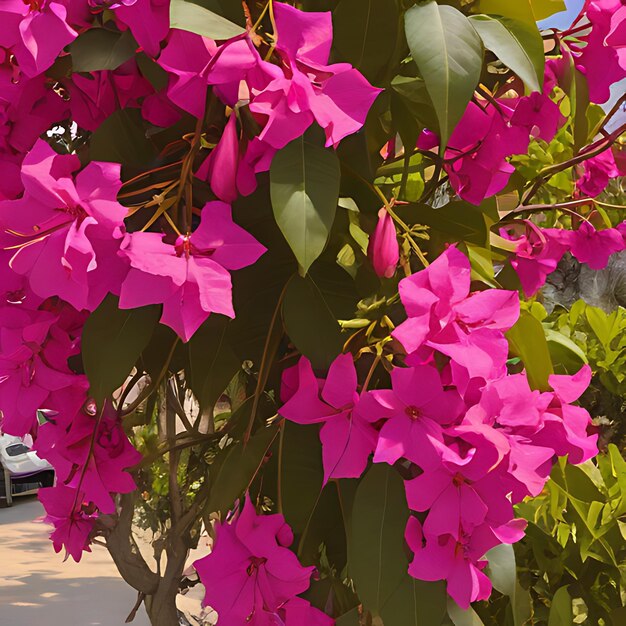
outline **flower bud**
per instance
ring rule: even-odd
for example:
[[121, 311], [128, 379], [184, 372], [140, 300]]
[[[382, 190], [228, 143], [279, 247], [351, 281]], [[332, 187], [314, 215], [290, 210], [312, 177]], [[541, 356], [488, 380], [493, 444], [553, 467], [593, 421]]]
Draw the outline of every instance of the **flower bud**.
[[378, 276], [388, 278], [393, 276], [399, 260], [399, 247], [396, 235], [395, 227], [391, 217], [384, 207], [378, 213], [379, 218], [378, 223], [374, 232], [370, 237], [368, 248], [368, 255], [375, 271]]

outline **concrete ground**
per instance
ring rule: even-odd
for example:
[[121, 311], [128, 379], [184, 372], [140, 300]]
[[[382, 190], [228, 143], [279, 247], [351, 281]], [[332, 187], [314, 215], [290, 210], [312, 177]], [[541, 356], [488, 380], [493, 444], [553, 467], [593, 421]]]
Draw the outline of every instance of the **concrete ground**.
[[[63, 563], [63, 554], [55, 554], [48, 537], [50, 527], [38, 520], [43, 514], [43, 509], [34, 495], [15, 498], [13, 508], [0, 509], [0, 626], [122, 626], [136, 599], [136, 594], [120, 577], [106, 549], [97, 545], [92, 547], [92, 554], [86, 553], [79, 564], [70, 559]], [[134, 626], [150, 626], [142, 606], [133, 622]]]

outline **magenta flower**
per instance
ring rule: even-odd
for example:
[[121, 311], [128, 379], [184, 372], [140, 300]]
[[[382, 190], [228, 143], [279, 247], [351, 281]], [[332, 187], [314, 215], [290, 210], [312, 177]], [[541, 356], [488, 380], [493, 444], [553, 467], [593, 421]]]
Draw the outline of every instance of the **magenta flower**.
[[500, 542], [484, 525], [469, 535], [463, 535], [458, 539], [448, 535], [427, 539], [425, 543], [420, 523], [416, 518], [410, 517], [406, 528], [405, 537], [408, 545], [415, 555], [409, 567], [409, 574], [417, 579], [429, 581], [446, 580], [448, 593], [461, 608], [468, 608], [471, 602], [488, 599], [492, 588], [490, 580], [483, 571], [488, 562], [483, 558], [486, 552]]
[[517, 273], [524, 293], [526, 297], [533, 297], [545, 284], [547, 277], [556, 270], [559, 262], [567, 250], [567, 246], [563, 244], [562, 239], [554, 229], [540, 229], [531, 222], [524, 220], [519, 224], [525, 226], [525, 233], [517, 238], [514, 232], [509, 232], [504, 229], [501, 230], [501, 235], [516, 242], [515, 256], [511, 260], [511, 265]]
[[613, 228], [597, 231], [592, 224], [584, 220], [576, 231], [562, 231], [563, 236], [568, 244], [572, 254], [579, 262], [587, 264], [591, 269], [600, 270], [605, 268], [611, 255], [626, 248], [624, 240], [620, 232]]
[[113, 71], [103, 71], [93, 72], [88, 75], [74, 73], [67, 83], [67, 87], [70, 95], [70, 102], [72, 117], [80, 127], [92, 131], [97, 129], [103, 121], [118, 109], [138, 107], [140, 99], [153, 93], [153, 89], [149, 82], [140, 74], [136, 62], [132, 59]]
[[282, 70], [263, 62], [262, 68], [273, 78], [261, 91], [252, 87], [250, 110], [257, 115], [264, 125], [259, 138], [278, 150], [302, 134], [315, 120], [325, 130], [328, 146], [337, 146], [341, 139], [361, 129], [372, 104], [382, 90], [372, 87], [358, 71], [345, 63], [327, 65], [332, 41], [332, 24], [331, 13], [302, 12], [286, 4], [275, 2], [273, 6], [278, 39], [275, 47], [283, 62]]
[[51, 396], [75, 384], [76, 376], [69, 370], [67, 359], [76, 352], [76, 345], [62, 327], [53, 328], [59, 319], [58, 315], [44, 311], [29, 311], [17, 305], [7, 305], [0, 310], [0, 410], [2, 414], [2, 429], [5, 433], [21, 436], [36, 431], [37, 418], [36, 411], [41, 408], [46, 408], [52, 401]]
[[221, 200], [228, 203], [232, 203], [238, 198], [237, 175], [240, 157], [239, 152], [239, 138], [237, 127], [236, 115], [232, 113], [225, 127], [222, 135], [217, 145], [211, 152], [195, 175], [209, 183], [214, 194]]
[[617, 166], [612, 148], [610, 148], [598, 155], [587, 160], [582, 163], [583, 174], [576, 182], [577, 188], [586, 196], [594, 198], [604, 191], [608, 185], [610, 180], [618, 177], [621, 173]]
[[409, 318], [397, 327], [392, 334], [404, 347], [409, 355], [407, 362], [411, 364], [427, 360], [434, 349], [444, 354], [466, 369], [471, 377], [480, 377], [485, 379], [498, 378], [504, 373], [509, 348], [503, 332], [512, 327], [519, 315], [519, 298], [516, 292], [493, 289], [487, 291], [470, 294], [470, 262], [456, 247], [450, 247], [427, 268], [401, 281], [399, 287], [400, 296]]
[[484, 523], [496, 528], [507, 523], [514, 517], [512, 503], [508, 498], [508, 489], [505, 477], [508, 463], [502, 463], [509, 451], [509, 445], [505, 436], [488, 425], [464, 424], [448, 429], [445, 434], [448, 438], [448, 449], [443, 450], [441, 461], [438, 465], [425, 468], [424, 472], [414, 479], [405, 482], [408, 504], [413, 511], [428, 512], [423, 528], [426, 536], [431, 537], [449, 534], [457, 539]]
[[138, 232], [127, 235], [122, 246], [122, 253], [129, 259], [131, 268], [122, 285], [120, 297], [120, 307], [126, 309], [161, 303], [164, 307], [160, 322], [174, 329], [184, 341], [188, 341], [195, 332], [212, 312], [234, 318], [230, 270], [237, 270], [252, 264], [267, 250], [248, 233], [232, 221], [231, 210], [227, 203], [217, 202], [208, 202], [202, 210], [200, 226], [190, 235], [179, 236], [174, 245], [164, 243], [162, 234]]
[[116, 255], [127, 209], [117, 202], [116, 198], [120, 185], [120, 164], [92, 162], [74, 178], [73, 174], [80, 165], [75, 155], [57, 155], [46, 142], [39, 140], [25, 159], [22, 169], [22, 179], [25, 189], [23, 197], [17, 200], [0, 202], [0, 228], [15, 236], [14, 246], [19, 246], [11, 262], [13, 270], [27, 277], [32, 290], [41, 297], [59, 296], [77, 309], [95, 310], [109, 291], [117, 291], [124, 266]]
[[390, 278], [394, 275], [399, 259], [399, 247], [394, 223], [392, 217], [383, 207], [378, 214], [379, 219], [374, 232], [370, 237], [368, 248], [368, 255], [376, 273], [380, 277]]
[[391, 372], [392, 390], [381, 389], [368, 392], [363, 398], [359, 410], [365, 418], [372, 423], [385, 420], [380, 432], [373, 462], [385, 462], [393, 465], [401, 456], [415, 463], [424, 469], [439, 466], [443, 447], [443, 426], [451, 424], [457, 420], [465, 407], [456, 391], [444, 391], [438, 371], [430, 365], [421, 365], [411, 368], [396, 368]]
[[58, 485], [54, 487], [43, 488], [38, 491], [38, 497], [46, 511], [45, 522], [53, 525], [54, 529], [50, 535], [55, 552], [59, 553], [64, 547], [66, 551], [66, 560], [70, 555], [77, 563], [81, 560], [83, 552], [91, 552], [90, 543], [90, 537], [95, 527], [96, 515], [86, 512], [87, 508], [84, 503], [84, 494], [63, 485]]
[[325, 613], [314, 607], [307, 601], [299, 597], [295, 597], [287, 602], [278, 612], [279, 617], [282, 621], [277, 623], [283, 626], [333, 626], [336, 622]]
[[310, 362], [304, 356], [296, 367], [286, 371], [283, 377], [283, 385], [288, 385], [294, 390], [278, 412], [286, 418], [296, 423], [303, 424], [323, 423], [320, 433], [324, 471], [324, 483], [333, 478], [359, 478], [366, 467], [369, 456], [374, 450], [376, 445], [376, 431], [361, 415], [359, 411], [360, 398], [357, 389], [357, 377], [352, 355], [344, 354], [337, 357], [330, 367], [326, 380], [318, 380], [313, 372]]
[[158, 56], [161, 42], [167, 37], [169, 30], [169, 18], [170, 0], [136, 0], [132, 2], [123, 1], [114, 8], [115, 14], [119, 21], [129, 27], [135, 39], [147, 54], [154, 57]]
[[230, 521], [215, 525], [216, 537], [212, 552], [193, 564], [207, 592], [203, 604], [217, 610], [220, 626], [239, 626], [246, 624], [261, 626], [278, 623], [275, 616], [282, 610], [294, 611], [295, 615], [302, 607], [299, 600], [287, 610], [289, 602], [308, 589], [314, 568], [301, 566], [295, 554], [287, 548], [293, 542], [293, 534], [282, 515], [258, 515], [247, 495], [243, 507]]
[[86, 499], [94, 503], [102, 513], [114, 513], [116, 509], [110, 493], [128, 493], [134, 490], [136, 485], [132, 477], [126, 470], [140, 461], [143, 456], [131, 445], [115, 412], [108, 403], [104, 410], [98, 411], [93, 403], [87, 401], [66, 426], [67, 416], [51, 417], [49, 422], [42, 426], [35, 444], [35, 448], [39, 456], [49, 461], [54, 468], [59, 482], [84, 493]]
[[4, 0], [0, 8], [0, 47], [10, 48], [15, 56], [21, 72], [30, 78], [42, 73], [50, 67], [65, 47], [77, 37], [77, 33], [66, 23], [67, 11], [63, 3], [47, 0], [35, 0], [27, 4], [21, 0]]
[[623, 17], [622, 4], [621, 0], [595, 0], [586, 4], [586, 15], [592, 27], [590, 33], [581, 37], [585, 45], [581, 47], [580, 53], [576, 55], [576, 65], [586, 77], [589, 87], [589, 94], [591, 102], [601, 104], [610, 99], [610, 86], [626, 77], [626, 52], [624, 48], [613, 48], [614, 44], [619, 46], [620, 30], [619, 24]]

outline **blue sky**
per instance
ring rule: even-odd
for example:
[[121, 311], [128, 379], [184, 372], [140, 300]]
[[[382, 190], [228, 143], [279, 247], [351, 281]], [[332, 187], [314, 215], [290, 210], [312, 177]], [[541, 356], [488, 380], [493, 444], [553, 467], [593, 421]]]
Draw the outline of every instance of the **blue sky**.
[[[565, 0], [565, 4], [568, 6], [567, 11], [558, 13], [545, 20], [539, 22], [540, 28], [548, 28], [552, 27], [561, 28], [566, 28], [571, 24], [580, 11], [584, 3], [584, 0]], [[509, 0], [513, 2], [517, 0]]]

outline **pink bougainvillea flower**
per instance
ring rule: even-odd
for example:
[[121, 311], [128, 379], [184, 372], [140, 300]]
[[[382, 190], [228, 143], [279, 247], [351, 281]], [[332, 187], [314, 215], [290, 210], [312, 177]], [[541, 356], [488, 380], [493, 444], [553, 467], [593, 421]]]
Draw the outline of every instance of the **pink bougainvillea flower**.
[[556, 270], [559, 262], [567, 250], [560, 237], [554, 236], [552, 229], [540, 229], [531, 222], [525, 220], [519, 224], [524, 226], [525, 234], [518, 236], [513, 232], [502, 229], [501, 235], [516, 242], [515, 256], [511, 260], [511, 264], [518, 276], [526, 297], [531, 297], [539, 291], [545, 284], [547, 277]]
[[490, 580], [483, 571], [487, 564], [487, 560], [483, 558], [486, 552], [500, 542], [489, 530], [483, 531], [484, 526], [474, 530], [471, 535], [463, 535], [457, 540], [449, 534], [428, 539], [425, 543], [420, 522], [412, 516], [408, 522], [405, 534], [406, 542], [415, 555], [408, 569], [410, 575], [417, 579], [429, 581], [446, 580], [448, 593], [461, 608], [468, 608], [471, 602], [488, 599], [492, 588]]
[[378, 214], [378, 221], [374, 233], [370, 236], [368, 248], [368, 255], [376, 273], [380, 277], [390, 278], [394, 275], [399, 259], [399, 247], [394, 223], [390, 214], [383, 207]]
[[554, 390], [554, 394], [548, 394], [551, 400], [543, 416], [543, 428], [532, 438], [535, 444], [553, 448], [557, 456], [567, 456], [570, 463], [579, 464], [597, 455], [598, 451], [598, 435], [587, 410], [582, 407], [570, 404], [578, 399], [590, 384], [592, 372], [590, 366], [586, 365], [574, 376], [556, 375], [550, 376], [549, 383]]
[[[229, 522], [217, 524], [215, 529], [216, 537], [212, 552], [193, 564], [207, 592], [203, 604], [217, 610], [220, 626], [240, 626], [247, 623], [253, 626], [264, 626], [282, 623], [271, 619], [290, 601], [308, 589], [314, 568], [301, 566], [295, 554], [287, 548], [293, 542], [293, 534], [282, 515], [258, 515], [247, 495], [243, 507]], [[294, 605], [290, 608], [296, 613], [303, 608]]]
[[325, 613], [314, 607], [307, 601], [299, 597], [295, 597], [287, 602], [278, 612], [279, 617], [282, 621], [275, 623], [278, 625], [283, 626], [334, 626], [335, 620], [330, 617]]
[[52, 1], [35, 1], [27, 4], [21, 0], [4, 0], [0, 6], [0, 47], [10, 48], [15, 56], [21, 72], [27, 76], [32, 77], [42, 73], [52, 65], [64, 48], [77, 37], [77, 33], [66, 23], [67, 11], [63, 3]]
[[74, 385], [76, 377], [68, 368], [67, 359], [76, 352], [76, 346], [68, 335], [60, 328], [52, 329], [59, 316], [45, 311], [30, 311], [17, 305], [8, 305], [0, 309], [0, 410], [2, 414], [2, 428], [5, 433], [20, 436], [35, 432], [37, 421], [36, 411], [49, 403], [51, 395]]
[[17, 200], [0, 202], [0, 229], [15, 236], [14, 246], [17, 250], [10, 264], [17, 273], [27, 276], [31, 289], [42, 297], [59, 296], [77, 309], [95, 309], [108, 292], [119, 289], [121, 261], [115, 254], [127, 209], [118, 203], [116, 197], [121, 184], [119, 164], [92, 162], [74, 178], [73, 174], [79, 167], [78, 157], [71, 155], [57, 155], [46, 142], [40, 140], [26, 157], [22, 169], [22, 179], [25, 189], [23, 197]]
[[587, 3], [586, 8], [586, 15], [592, 27], [590, 33], [580, 37], [584, 43], [576, 57], [576, 65], [586, 76], [589, 87], [589, 95], [591, 102], [601, 104], [609, 100], [611, 86], [626, 77], [626, 48], [619, 47], [618, 34], [618, 21], [624, 14], [621, 10], [623, 6], [621, 0], [595, 0]]
[[113, 71], [100, 71], [87, 74], [73, 74], [70, 80], [66, 83], [70, 96], [70, 102], [72, 117], [81, 128], [92, 131], [97, 129], [103, 121], [119, 108], [126, 109], [140, 106], [140, 100], [154, 91], [151, 85], [139, 72], [136, 61], [130, 60]]
[[237, 177], [239, 158], [239, 139], [236, 116], [233, 112], [228, 120], [217, 146], [213, 149], [196, 174], [200, 178], [209, 182], [212, 191], [219, 199], [231, 204], [238, 198]]
[[581, 165], [583, 172], [582, 176], [576, 181], [576, 186], [585, 196], [592, 197], [596, 197], [605, 190], [610, 180], [618, 177], [621, 173], [617, 166], [613, 151], [610, 147], [609, 149], [596, 156], [586, 160]]
[[229, 205], [219, 201], [207, 203], [202, 210], [200, 226], [190, 235], [180, 236], [173, 245], [164, 242], [160, 233], [138, 232], [128, 235], [122, 246], [122, 253], [129, 259], [131, 268], [122, 285], [120, 297], [120, 307], [125, 309], [163, 303], [161, 322], [173, 328], [184, 341], [188, 341], [198, 328], [212, 312], [234, 317], [230, 270], [237, 270], [252, 264], [265, 252], [265, 248], [243, 229], [233, 222]]
[[[505, 159], [513, 154], [526, 153], [529, 142], [529, 129], [511, 125], [508, 118], [509, 110], [505, 119], [504, 104], [497, 109], [488, 103], [484, 108], [475, 103], [470, 102], [461, 120], [454, 130], [445, 153], [445, 169], [449, 176], [451, 185], [461, 198], [473, 204], [479, 205], [484, 198], [492, 196], [502, 190], [508, 182], [515, 168]], [[428, 150], [438, 144], [438, 140], [430, 138], [428, 133], [421, 136], [418, 146]]]
[[81, 560], [83, 552], [91, 552], [90, 543], [90, 537], [94, 529], [96, 520], [95, 509], [90, 513], [86, 512], [86, 507], [84, 503], [84, 494], [63, 485], [39, 489], [38, 497], [46, 511], [45, 522], [53, 525], [54, 529], [50, 536], [55, 552], [59, 553], [64, 547], [66, 551], [66, 560], [70, 555], [77, 563]]
[[132, 2], [120, 2], [114, 9], [115, 14], [119, 21], [129, 27], [136, 40], [146, 53], [151, 56], [156, 57], [160, 50], [160, 44], [168, 36], [170, 19], [169, 13], [170, 5], [170, 0], [136, 0]]
[[361, 476], [376, 445], [376, 431], [359, 413], [359, 395], [357, 391], [357, 377], [352, 354], [343, 354], [336, 358], [329, 368], [327, 378], [321, 381], [316, 378], [309, 361], [303, 357], [297, 366], [285, 372], [284, 380], [293, 391], [284, 405], [279, 409], [279, 413], [295, 423], [304, 424], [323, 423], [320, 433], [324, 471], [324, 483], [333, 478], [356, 478]]
[[392, 390], [381, 389], [368, 392], [363, 398], [360, 410], [364, 417], [372, 423], [384, 420], [375, 453], [374, 462], [385, 462], [393, 465], [400, 457], [406, 458], [423, 468], [429, 468], [440, 464], [441, 450], [443, 446], [443, 426], [453, 423], [462, 413], [464, 406], [456, 391], [444, 391], [438, 371], [430, 365], [421, 365], [411, 368], [396, 368], [391, 372]]
[[545, 93], [533, 92], [528, 96], [520, 98], [511, 117], [511, 125], [525, 128], [532, 137], [541, 139], [547, 143], [551, 142], [554, 138], [559, 128], [566, 122], [566, 118], [561, 113], [558, 105]]
[[581, 263], [586, 263], [591, 269], [600, 270], [605, 268], [611, 255], [625, 249], [624, 239], [619, 231], [613, 228], [602, 230], [596, 230], [592, 224], [584, 220], [576, 231], [562, 231], [565, 241], [569, 244], [569, 248], [574, 257]]
[[281, 148], [300, 135], [315, 121], [326, 131], [326, 146], [337, 146], [341, 139], [357, 131], [362, 127], [368, 112], [381, 90], [371, 86], [363, 76], [349, 64], [343, 63], [327, 65], [332, 41], [332, 24], [331, 13], [304, 12], [285, 4], [276, 2], [273, 7], [278, 39], [276, 49], [283, 62], [283, 70], [276, 73], [275, 69], [263, 67], [276, 77], [261, 91], [252, 88], [250, 110], [258, 116], [264, 125], [259, 138], [275, 148]]
[[53, 464], [59, 482], [74, 489], [78, 489], [85, 494], [85, 498], [95, 504], [102, 513], [115, 513], [115, 504], [110, 493], [128, 493], [134, 491], [136, 485], [131, 475], [126, 470], [141, 460], [141, 455], [131, 444], [114, 409], [108, 403], [103, 410], [98, 411], [93, 403], [87, 402], [72, 419], [68, 426], [63, 426], [62, 419], [53, 418], [41, 427], [35, 446], [38, 455]]
[[409, 318], [397, 327], [392, 334], [404, 347], [409, 355], [408, 363], [415, 363], [426, 357], [422, 348], [434, 349], [446, 355], [469, 372], [470, 377], [497, 378], [503, 374], [508, 353], [508, 344], [503, 333], [512, 327], [519, 317], [519, 298], [516, 292], [493, 289], [483, 292], [470, 294], [470, 262], [456, 247], [450, 247], [427, 268], [401, 281], [399, 287], [400, 296]]

